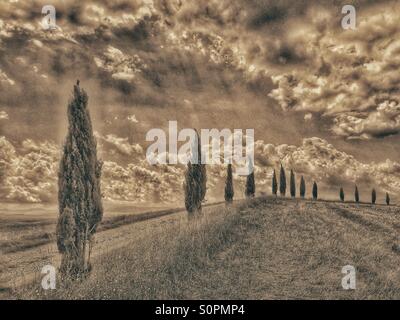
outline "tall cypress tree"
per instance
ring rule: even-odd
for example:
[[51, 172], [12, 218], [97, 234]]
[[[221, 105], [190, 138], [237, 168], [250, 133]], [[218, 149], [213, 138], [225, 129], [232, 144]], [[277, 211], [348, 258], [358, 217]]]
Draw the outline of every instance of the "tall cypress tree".
[[188, 162], [187, 171], [186, 171], [184, 187], [185, 195], [185, 205], [187, 212], [191, 215], [202, 212], [202, 201], [204, 200], [206, 193], [206, 183], [207, 181], [206, 168], [205, 164], [202, 164], [201, 153], [201, 143], [199, 135], [196, 130], [196, 138], [194, 144], [192, 147], [193, 156], [192, 154], [192, 160]]
[[386, 204], [389, 205], [390, 205], [390, 198], [389, 193], [386, 193]]
[[295, 198], [296, 196], [296, 187], [295, 176], [293, 170], [291, 170], [290, 173], [290, 193], [292, 198]]
[[4, 162], [0, 162], [0, 184], [1, 186], [4, 185], [4, 179], [6, 171], [6, 164]]
[[358, 203], [359, 203], [359, 193], [357, 185], [355, 187], [355, 202]]
[[205, 199], [206, 194], [207, 190], [207, 177], [206, 166], [205, 162], [203, 165], [202, 161], [202, 157], [201, 140], [198, 133], [196, 131], [198, 138], [198, 149], [199, 161], [200, 169], [199, 167], [200, 173], [199, 177], [200, 191], [201, 189], [200, 196], [201, 201], [200, 206], [200, 213], [202, 209], [201, 204]]
[[281, 163], [280, 174], [280, 192], [281, 196], [285, 196], [286, 194], [286, 178], [285, 171]]
[[[90, 269], [90, 263], [91, 239], [101, 221], [103, 214], [100, 185], [102, 162], [98, 160], [96, 141], [93, 134], [91, 120], [88, 108], [88, 97], [85, 91], [79, 87], [79, 80], [73, 89], [73, 96], [68, 105], [68, 132], [63, 150], [63, 154], [60, 163], [58, 179], [59, 223], [57, 237], [58, 248], [62, 255], [61, 270], [67, 276], [78, 277]], [[70, 238], [66, 237], [66, 233], [60, 230], [70, 230], [74, 227], [73, 246]], [[72, 260], [67, 248], [74, 248], [73, 254], [76, 258]], [[70, 221], [73, 216], [74, 224]], [[61, 225], [68, 222], [68, 226]]]
[[228, 164], [227, 171], [227, 175], [225, 187], [225, 200], [228, 204], [232, 203], [234, 195], [233, 179], [232, 174], [232, 164]]
[[58, 220], [56, 229], [57, 241], [57, 246], [59, 251], [62, 255], [61, 272], [64, 276], [75, 276], [77, 269], [75, 264], [79, 262], [79, 258], [77, 255], [76, 245], [76, 240], [75, 236], [77, 230], [73, 212], [70, 208], [66, 207], [63, 212], [60, 216]]
[[277, 182], [276, 173], [274, 168], [273, 172], [272, 181], [272, 194], [276, 196], [277, 196], [277, 188], [278, 190]]
[[374, 204], [376, 203], [376, 192], [374, 188], [372, 190], [371, 199], [371, 203]]
[[312, 191], [313, 199], [316, 200], [318, 199], [318, 187], [316, 182], [314, 180]]
[[305, 199], [303, 198], [305, 198], [306, 188], [305, 181], [303, 176], [301, 176], [300, 187], [300, 194], [301, 198]]
[[246, 198], [251, 198], [255, 196], [255, 184], [254, 169], [253, 164], [250, 159], [249, 164], [249, 173], [246, 180], [246, 185], [245, 194]]
[[345, 197], [343, 188], [341, 186], [340, 191], [340, 195], [339, 193], [340, 199], [343, 203], [345, 198]]

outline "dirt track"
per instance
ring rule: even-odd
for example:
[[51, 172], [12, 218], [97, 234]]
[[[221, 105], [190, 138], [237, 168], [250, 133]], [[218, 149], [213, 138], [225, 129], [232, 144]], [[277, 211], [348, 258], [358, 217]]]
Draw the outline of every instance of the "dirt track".
[[[178, 225], [187, 221], [186, 211], [179, 209], [173, 210], [169, 209], [143, 214], [144, 215], [136, 214], [129, 219], [125, 219], [121, 222], [118, 218], [116, 221], [115, 226], [109, 225], [102, 231], [96, 234], [95, 246], [92, 255], [94, 264], [99, 257], [119, 248], [129, 246], [130, 243], [135, 242], [145, 241], [146, 237], [160, 229], [167, 224], [174, 224]], [[0, 299], [2, 295], [6, 296], [8, 291], [13, 288], [28, 284], [41, 279], [41, 270], [44, 266], [49, 264], [57, 267], [60, 263], [60, 256], [57, 250], [55, 241], [51, 241], [50, 243], [6, 254], [2, 254], [0, 262]], [[205, 214], [212, 208], [221, 206], [221, 203], [211, 204], [202, 209]], [[54, 224], [50, 225], [54, 228]]]

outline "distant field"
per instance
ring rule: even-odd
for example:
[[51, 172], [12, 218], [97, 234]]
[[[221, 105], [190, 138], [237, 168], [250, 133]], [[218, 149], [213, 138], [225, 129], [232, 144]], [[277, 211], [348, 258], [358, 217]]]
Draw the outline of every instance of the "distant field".
[[[32, 204], [0, 203], [0, 219], [5, 220], [17, 220], [21, 219], [44, 220], [53, 220], [57, 219], [58, 213], [58, 208], [57, 204]], [[139, 205], [124, 201], [114, 202], [107, 201], [103, 204], [104, 206], [105, 218], [123, 214], [134, 214], [153, 210], [157, 210], [176, 207], [176, 205], [164, 206], [166, 205], [151, 205], [147, 204]]]
[[[187, 221], [184, 213], [171, 215], [122, 227], [104, 232], [118, 233], [121, 245], [98, 256], [95, 262], [95, 268], [89, 279], [82, 283], [59, 289], [47, 296], [39, 289], [32, 288], [13, 292], [12, 296], [17, 298], [106, 299], [309, 299], [400, 299], [400, 252], [399, 247], [400, 213], [398, 207], [375, 206], [364, 204], [355, 204], [260, 198], [247, 202], [241, 202], [228, 210], [221, 206], [206, 210], [202, 218]], [[346, 291], [341, 287], [342, 267], [349, 264], [355, 266], [357, 273], [357, 290]]]
[[[36, 265], [57, 254], [55, 246], [55, 231], [58, 214], [58, 209], [56, 205], [42, 204], [22, 204], [0, 203], [0, 292], [9, 286], [11, 274], [26, 272], [31, 275], [33, 269], [37, 269]], [[105, 210], [103, 222], [98, 231], [102, 231], [114, 228], [146, 218], [155, 217], [171, 212], [171, 209], [167, 207], [147, 206], [138, 206], [128, 202], [107, 202], [103, 205]]]
[[[0, 214], [0, 297], [12, 287], [31, 282], [36, 277], [40, 276], [40, 269], [47, 264], [59, 265], [59, 256], [56, 246], [55, 230], [56, 226], [57, 210], [56, 206], [47, 206], [41, 205], [33, 206], [32, 210], [27, 210], [27, 205], [19, 205], [9, 204], [7, 208], [3, 205]], [[138, 231], [128, 235], [126, 231], [130, 224], [149, 221], [157, 218], [157, 222], [142, 223], [136, 228], [140, 230], [147, 226], [162, 226], [164, 219], [173, 221], [183, 214], [184, 209], [163, 207], [137, 206], [124, 202], [120, 203], [105, 203], [105, 214], [96, 236], [96, 249], [94, 253], [94, 257], [107, 253], [133, 239], [138, 240]]]
[[[5, 203], [0, 205], [0, 252], [5, 253], [11, 253], [29, 249], [51, 242], [55, 240], [55, 227], [58, 215], [58, 209], [56, 205], [34, 204], [9, 204]], [[128, 223], [137, 219], [137, 215], [147, 214], [151, 212], [159, 212], [165, 210], [171, 210], [172, 206], [168, 207], [154, 206], [138, 206], [128, 202], [109, 203], [109, 202], [104, 204], [104, 216], [102, 225], [99, 230], [111, 228]]]

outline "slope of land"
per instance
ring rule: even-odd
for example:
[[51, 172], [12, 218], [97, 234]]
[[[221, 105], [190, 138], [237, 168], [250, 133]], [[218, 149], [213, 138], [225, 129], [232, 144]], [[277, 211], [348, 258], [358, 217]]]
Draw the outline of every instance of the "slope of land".
[[[55, 231], [56, 225], [55, 208], [49, 209], [45, 207], [41, 215], [38, 210], [26, 213], [19, 209], [19, 214], [0, 214], [0, 298], [9, 296], [10, 289], [26, 285], [32, 282], [40, 283], [41, 269], [46, 265], [58, 266], [60, 262], [60, 257], [57, 249]], [[159, 210], [155, 208], [151, 211], [144, 211], [150, 208], [145, 208], [141, 211], [134, 207], [129, 215], [126, 205], [117, 207], [108, 208], [107, 215], [100, 226], [96, 235], [93, 257], [95, 261], [101, 257], [119, 248], [135, 242], [139, 242], [153, 232], [154, 229], [162, 229], [165, 225], [172, 224], [178, 227], [182, 220], [186, 220], [185, 210], [176, 208]], [[206, 213], [209, 207], [220, 206], [219, 202], [218, 203], [207, 205], [204, 209]]]
[[[399, 208], [393, 207], [324, 202], [261, 198], [238, 204], [228, 209], [221, 207], [210, 209], [202, 217], [188, 221], [183, 215], [173, 223], [166, 217], [151, 221], [154, 225], [150, 228], [147, 222], [142, 224], [142, 232], [140, 238], [136, 229], [140, 224], [125, 226], [125, 237], [121, 237], [121, 246], [96, 259], [94, 271], [87, 280], [47, 293], [35, 288], [15, 292], [15, 297], [106, 299], [310, 299], [400, 299], [400, 261], [398, 232], [400, 228]], [[349, 264], [356, 268], [356, 290], [343, 290], [341, 268]]]

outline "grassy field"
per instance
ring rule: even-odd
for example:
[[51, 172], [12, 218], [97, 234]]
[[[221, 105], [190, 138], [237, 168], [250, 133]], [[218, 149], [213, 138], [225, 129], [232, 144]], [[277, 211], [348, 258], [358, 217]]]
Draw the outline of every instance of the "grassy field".
[[[58, 215], [58, 209], [56, 205], [31, 204], [27, 205], [13, 204], [6, 204], [2, 203], [0, 206], [0, 252], [7, 254], [35, 248], [55, 241], [55, 228]], [[154, 217], [159, 217], [177, 210], [173, 207], [165, 208], [146, 206], [132, 206], [132, 204], [127, 202], [113, 203], [105, 203], [105, 215], [99, 231], [111, 229], [120, 226]]]
[[[306, 201], [263, 198], [241, 203], [229, 209], [221, 207], [210, 209], [200, 218], [189, 221], [181, 214], [172, 218], [166, 217], [144, 223], [139, 235], [137, 228], [141, 223], [126, 226], [126, 233], [132, 232], [130, 240], [124, 240], [121, 246], [98, 257], [95, 262], [95, 269], [86, 281], [62, 287], [59, 283], [57, 291], [45, 292], [37, 286], [12, 292], [12, 298], [64, 299], [400, 299], [400, 261], [398, 232], [400, 228], [399, 208], [393, 207]], [[350, 264], [356, 268], [357, 290], [344, 290], [341, 285], [342, 267]]]
[[[50, 219], [49, 214], [50, 210], [46, 207], [43, 214], [37, 212], [21, 212], [14, 217], [10, 214], [0, 216], [0, 299], [9, 296], [9, 292], [14, 288], [24, 286], [32, 282], [40, 283], [42, 267], [49, 264], [55, 266], [60, 265], [60, 256], [57, 249], [55, 239], [55, 219]], [[122, 211], [117, 208], [112, 212], [108, 211], [95, 237], [95, 248], [92, 257], [96, 261], [120, 248], [146, 240], [150, 234], [156, 234], [168, 225], [172, 224], [178, 227], [186, 218], [186, 211], [182, 209], [159, 209], [155, 208], [151, 212], [147, 206], [141, 213], [136, 207], [129, 214], [125, 204]], [[219, 203], [205, 206], [204, 210], [206, 214], [212, 207], [219, 206]]]

